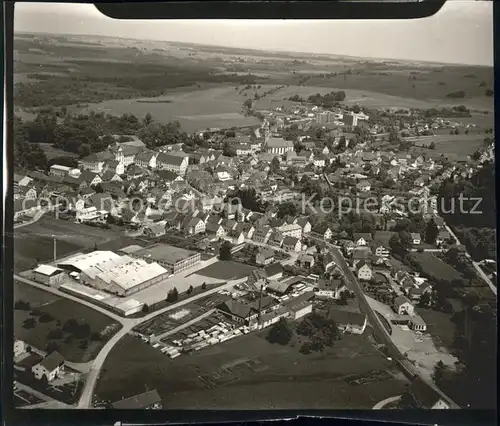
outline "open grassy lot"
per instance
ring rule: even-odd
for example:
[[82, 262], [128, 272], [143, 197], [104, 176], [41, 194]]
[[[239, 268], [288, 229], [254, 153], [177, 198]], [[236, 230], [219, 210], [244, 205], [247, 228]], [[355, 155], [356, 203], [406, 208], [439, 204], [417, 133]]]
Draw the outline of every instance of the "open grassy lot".
[[459, 155], [471, 155], [479, 148], [483, 146], [484, 135], [477, 134], [461, 135], [436, 135], [428, 137], [423, 137], [415, 140], [415, 147], [422, 148], [422, 147], [426, 148], [433, 141], [435, 145], [435, 150], [426, 150], [428, 151], [432, 151], [432, 154]]
[[[336, 409], [349, 408], [370, 408], [378, 401], [402, 392], [405, 382], [392, 368], [391, 364], [371, 344], [366, 336], [345, 336], [332, 347], [319, 354], [304, 355], [298, 352], [299, 346], [282, 346], [269, 344], [264, 338], [266, 331], [236, 338], [230, 341], [172, 360], [159, 351], [128, 335], [118, 343], [107, 359], [96, 389], [96, 400], [112, 401], [150, 389], [156, 388], [161, 396], [165, 408], [216, 409], [326, 408]], [[371, 376], [373, 371], [385, 371], [390, 374], [381, 380], [362, 385], [349, 384], [351, 374], [361, 378]]]
[[30, 225], [20, 228], [14, 232], [14, 268], [16, 272], [28, 269], [34, 266], [37, 258], [41, 261], [53, 261], [53, 235], [56, 239], [57, 258], [60, 258], [83, 249], [92, 249], [97, 245], [98, 249], [118, 249], [135, 242], [130, 238], [117, 231], [105, 230], [98, 228], [57, 219], [50, 216], [44, 216], [38, 221]]
[[219, 261], [207, 267], [197, 271], [196, 272], [197, 275], [223, 280], [230, 280], [235, 279], [242, 278], [249, 275], [256, 268], [252, 266], [236, 262], [230, 261]]
[[431, 253], [427, 252], [420, 253], [414, 252], [409, 255], [412, 262], [416, 264], [420, 270], [420, 272], [429, 276], [436, 280], [443, 280], [450, 281], [462, 278], [460, 273], [450, 265], [444, 262]]
[[[76, 159], [79, 158], [77, 154], [62, 150], [63, 149], [53, 147], [51, 144], [47, 144], [43, 143], [45, 144], [39, 144], [40, 146], [43, 150], [47, 158], [47, 160], [52, 160], [50, 159], [63, 156], [66, 157], [72, 157]], [[17, 112], [16, 115], [18, 115]]]
[[[53, 260], [53, 239], [48, 236], [38, 236], [22, 233], [15, 233], [14, 242], [14, 272], [18, 273], [36, 266], [37, 260], [41, 262]], [[83, 247], [70, 241], [58, 240], [57, 245], [57, 250], [58, 256], [64, 256], [77, 251]], [[21, 231], [30, 226], [20, 229]]]
[[451, 319], [451, 315], [443, 312], [437, 311], [431, 309], [417, 308], [418, 314], [423, 318], [427, 325], [427, 332], [431, 335], [436, 347], [443, 347], [449, 350], [449, 349], [453, 348], [453, 340], [455, 335], [456, 327]]
[[[87, 362], [95, 357], [107, 340], [120, 329], [120, 325], [108, 317], [85, 306], [67, 299], [54, 296], [50, 298], [46, 297], [46, 292], [34, 288], [26, 289], [29, 285], [16, 282], [15, 287], [15, 301], [30, 302], [30, 310], [14, 310], [14, 333], [17, 338], [41, 350], [45, 350], [49, 342], [55, 342], [58, 346], [57, 350], [61, 353], [66, 360], [74, 362]], [[62, 329], [68, 319], [74, 319], [80, 324], [85, 323], [89, 325], [90, 333], [86, 336], [63, 331], [56, 337], [55, 331]], [[30, 318], [34, 319], [34, 326], [29, 328], [24, 325], [25, 320]], [[96, 338], [90, 338], [91, 333], [96, 333]], [[51, 317], [42, 316], [47, 313]], [[36, 308], [37, 313], [33, 312], [33, 308]]]

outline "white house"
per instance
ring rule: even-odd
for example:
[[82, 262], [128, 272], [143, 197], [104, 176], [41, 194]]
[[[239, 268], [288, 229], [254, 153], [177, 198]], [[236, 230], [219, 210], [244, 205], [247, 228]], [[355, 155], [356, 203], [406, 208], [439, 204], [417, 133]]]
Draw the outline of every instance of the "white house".
[[26, 345], [24, 341], [15, 339], [17, 340], [14, 341], [14, 357], [20, 356], [22, 354], [26, 351]]
[[71, 169], [70, 167], [55, 164], [50, 167], [50, 175], [63, 177], [68, 176]]
[[275, 154], [282, 155], [294, 150], [294, 145], [292, 141], [289, 141], [282, 138], [270, 137], [265, 144], [265, 149], [267, 153], [271, 153]]
[[365, 180], [364, 180], [357, 183], [356, 188], [357, 189], [361, 192], [369, 192], [371, 189], [371, 185], [369, 181]]
[[54, 351], [45, 357], [41, 362], [37, 364], [32, 367], [32, 372], [37, 380], [41, 380], [45, 377], [48, 382], [53, 381], [64, 369], [64, 358], [58, 352]]
[[205, 232], [205, 222], [201, 220], [201, 219], [197, 217], [193, 217], [186, 225], [185, 230], [188, 234], [197, 234]]
[[372, 270], [366, 261], [362, 260], [356, 264], [355, 268], [357, 272], [357, 277], [359, 280], [368, 281], [372, 279]]
[[366, 246], [370, 243], [372, 239], [371, 234], [365, 233], [355, 233], [353, 237], [354, 237], [354, 244], [358, 247], [362, 246]]
[[158, 153], [154, 151], [146, 150], [136, 155], [135, 160], [135, 164], [139, 166], [140, 167], [147, 169], [148, 168], [152, 169], [156, 169], [157, 165], [156, 160]]
[[404, 296], [397, 296], [394, 301], [394, 306], [393, 304], [394, 311], [400, 315], [408, 315], [413, 316], [414, 314], [414, 307], [410, 301], [409, 299]]
[[283, 248], [286, 250], [290, 251], [299, 252], [301, 249], [302, 245], [300, 239], [295, 237], [287, 236], [286, 236], [283, 241]]

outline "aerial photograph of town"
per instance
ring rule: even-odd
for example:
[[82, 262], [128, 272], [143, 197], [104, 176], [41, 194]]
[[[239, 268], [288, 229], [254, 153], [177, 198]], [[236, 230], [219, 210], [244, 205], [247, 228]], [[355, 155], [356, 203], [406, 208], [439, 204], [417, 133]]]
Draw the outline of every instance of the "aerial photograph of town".
[[433, 17], [410, 21], [119, 21], [105, 17], [91, 4], [16, 4], [14, 28], [14, 171], [13, 390], [16, 409], [374, 409], [493, 409], [497, 406], [496, 381], [497, 307], [493, 39], [493, 2], [449, 2]]

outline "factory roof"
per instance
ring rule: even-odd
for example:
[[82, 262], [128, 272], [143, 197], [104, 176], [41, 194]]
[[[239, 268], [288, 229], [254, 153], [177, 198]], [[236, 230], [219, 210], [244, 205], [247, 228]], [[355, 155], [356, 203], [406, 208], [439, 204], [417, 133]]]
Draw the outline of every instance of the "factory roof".
[[156, 261], [165, 262], [170, 264], [174, 264], [190, 257], [198, 253], [191, 251], [165, 244], [158, 243], [143, 249], [134, 252], [134, 255], [139, 257], [151, 259]]
[[77, 269], [89, 276], [90, 278], [94, 278], [99, 274], [108, 270], [118, 265], [128, 261], [128, 259], [125, 259], [111, 251], [94, 251], [87, 254], [80, 254], [69, 258], [58, 264], [59, 267], [72, 267]]
[[98, 275], [98, 278], [109, 284], [115, 284], [126, 290], [164, 274], [168, 274], [168, 271], [157, 263], [156, 262], [148, 264], [146, 261], [137, 259], [127, 258], [131, 260], [126, 263], [117, 266], [109, 270]]

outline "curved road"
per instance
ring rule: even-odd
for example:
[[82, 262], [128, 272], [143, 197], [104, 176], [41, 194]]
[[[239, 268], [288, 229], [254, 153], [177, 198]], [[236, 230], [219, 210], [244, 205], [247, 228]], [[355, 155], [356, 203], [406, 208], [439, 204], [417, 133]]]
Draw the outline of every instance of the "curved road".
[[122, 328], [106, 342], [95, 359], [91, 362], [83, 391], [77, 406], [79, 408], [91, 408], [92, 398], [96, 383], [105, 360], [112, 349], [118, 342], [122, 338], [127, 334], [135, 327], [157, 316], [185, 305], [225, 289], [229, 289], [242, 282], [243, 279], [230, 280], [226, 283], [173, 304], [140, 318], [124, 318], [106, 309], [100, 307], [92, 303], [50, 287], [35, 282], [14, 274], [14, 279], [52, 293], [58, 296], [63, 297], [84, 305], [106, 315], [121, 324]]
[[374, 405], [373, 410], [378, 410], [383, 409], [386, 405], [397, 401], [401, 399], [401, 395], [397, 395], [399, 396], [395, 396], [387, 398], [381, 401]]

